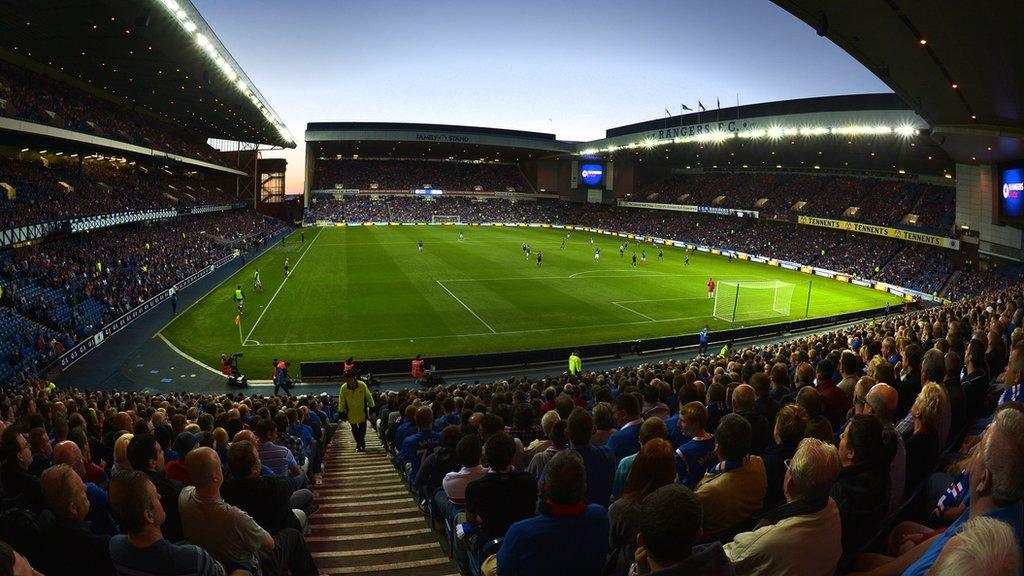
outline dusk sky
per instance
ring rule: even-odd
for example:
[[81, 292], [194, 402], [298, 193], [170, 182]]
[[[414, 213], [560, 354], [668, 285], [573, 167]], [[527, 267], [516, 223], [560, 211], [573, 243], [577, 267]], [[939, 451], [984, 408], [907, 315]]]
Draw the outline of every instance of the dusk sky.
[[698, 99], [712, 110], [718, 97], [723, 107], [741, 104], [826, 95], [891, 91], [851, 57], [791, 15], [766, 0], [659, 0], [567, 2], [520, 0], [515, 2], [443, 1], [428, 2], [360, 0], [192, 0], [195, 5], [299, 142], [299, 149], [265, 155], [288, 158], [287, 192], [300, 193], [303, 186], [303, 133], [309, 121], [380, 121], [460, 124], [549, 132], [569, 141], [602, 138], [606, 128], [664, 116], [666, 108], [678, 115], [681, 102], [695, 109]]

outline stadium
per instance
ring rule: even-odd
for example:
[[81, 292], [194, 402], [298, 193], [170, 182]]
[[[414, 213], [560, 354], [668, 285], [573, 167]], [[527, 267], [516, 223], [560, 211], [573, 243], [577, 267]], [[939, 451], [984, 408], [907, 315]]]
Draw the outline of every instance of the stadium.
[[[1024, 63], [1014, 27], [1024, 16], [1021, 5], [998, 1], [938, 9], [905, 2], [842, 5], [818, 0], [774, 0], [775, 9], [832, 44], [892, 91], [800, 97], [749, 103], [697, 100], [584, 141], [544, 131], [485, 125], [359, 119], [358, 109], [307, 123], [300, 140], [272, 105], [283, 83], [264, 82], [271, 57], [232, 52], [197, 7], [217, 13], [224, 7], [186, 0], [41, 1], [0, 7], [0, 295], [0, 574], [90, 575], [547, 574], [1021, 574], [1024, 515], [1024, 332]], [[388, 54], [375, 54], [366, 66], [388, 68]], [[287, 189], [298, 173], [302, 191]]]

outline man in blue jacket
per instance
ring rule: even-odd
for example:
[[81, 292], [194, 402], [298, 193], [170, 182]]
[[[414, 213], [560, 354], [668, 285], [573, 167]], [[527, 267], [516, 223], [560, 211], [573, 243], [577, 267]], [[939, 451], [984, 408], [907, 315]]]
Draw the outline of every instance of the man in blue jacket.
[[616, 464], [624, 458], [639, 451], [639, 432], [642, 421], [640, 417], [640, 407], [638, 399], [630, 394], [622, 394], [615, 399], [613, 411], [620, 430], [610, 436], [606, 445], [612, 449], [616, 458]]
[[539, 515], [517, 522], [509, 528], [496, 559], [498, 573], [502, 576], [563, 576], [567, 574], [600, 574], [608, 552], [608, 535], [610, 527], [606, 508], [597, 504], [587, 504], [585, 497], [587, 489], [586, 472], [582, 458], [576, 451], [566, 450], [555, 455], [547, 465], [543, 480], [545, 498], [539, 506]]
[[440, 442], [440, 434], [432, 430], [433, 422], [433, 412], [428, 406], [422, 406], [416, 411], [414, 419], [418, 432], [406, 437], [403, 442], [398, 457], [398, 462], [407, 471], [407, 478], [415, 479], [420, 466], [425, 458], [429, 455]]

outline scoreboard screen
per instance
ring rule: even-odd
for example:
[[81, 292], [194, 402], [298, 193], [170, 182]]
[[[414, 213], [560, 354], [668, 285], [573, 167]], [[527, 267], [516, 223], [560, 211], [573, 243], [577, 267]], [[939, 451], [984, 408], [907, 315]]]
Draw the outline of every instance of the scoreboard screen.
[[580, 166], [580, 180], [588, 186], [598, 186], [602, 184], [604, 180], [604, 166], [597, 164], [584, 164]]
[[1000, 219], [1017, 223], [1024, 223], [1024, 162], [1001, 166], [998, 170], [999, 176], [997, 186]]

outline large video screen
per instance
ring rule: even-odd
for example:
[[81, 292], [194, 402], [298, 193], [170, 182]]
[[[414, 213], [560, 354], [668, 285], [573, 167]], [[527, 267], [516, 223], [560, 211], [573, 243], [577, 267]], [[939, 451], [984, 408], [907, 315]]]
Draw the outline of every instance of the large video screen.
[[580, 179], [585, 185], [592, 186], [596, 186], [601, 185], [604, 180], [604, 167], [599, 164], [584, 164], [580, 166]]
[[1000, 218], [1019, 223], [1024, 221], [1024, 162], [1011, 165], [1005, 165], [999, 168], [998, 192], [999, 196]]

